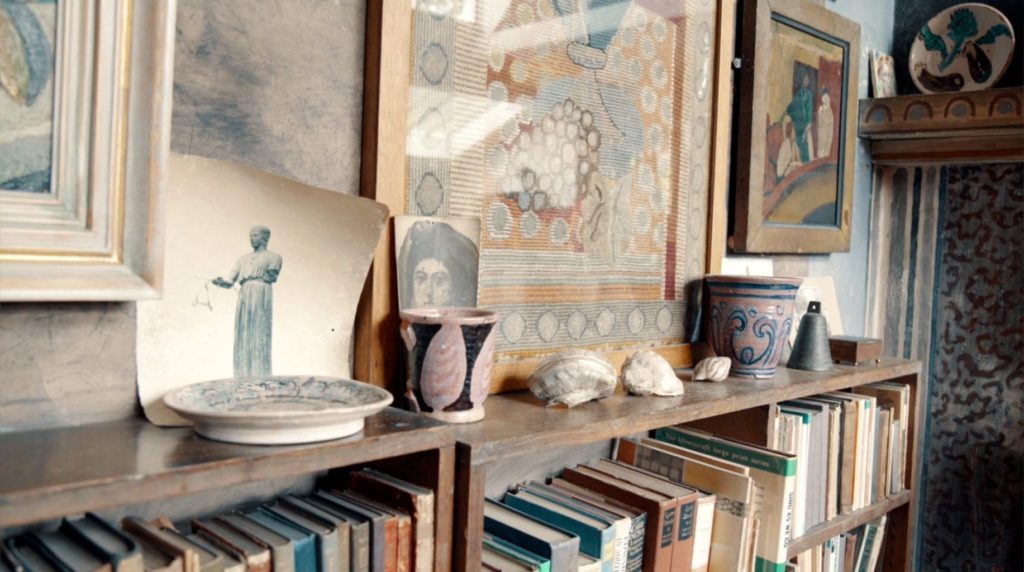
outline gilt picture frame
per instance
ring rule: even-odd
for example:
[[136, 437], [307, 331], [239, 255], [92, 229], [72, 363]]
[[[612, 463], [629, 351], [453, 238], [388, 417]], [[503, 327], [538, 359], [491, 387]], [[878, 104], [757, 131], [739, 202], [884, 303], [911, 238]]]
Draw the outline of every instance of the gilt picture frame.
[[[52, 50], [51, 75], [28, 77], [27, 85], [49, 82], [50, 99], [35, 101], [36, 105], [52, 105], [52, 123], [38, 129], [50, 137], [49, 167], [32, 174], [34, 181], [45, 180], [33, 193], [12, 183], [0, 191], [0, 301], [113, 301], [157, 298], [162, 284], [162, 196], [169, 146], [176, 1], [103, 0], [94, 2], [49, 2], [55, 13], [53, 23], [30, 21], [24, 3], [10, 20], [22, 26], [8, 28], [29, 66], [8, 66], [7, 70], [39, 71], [30, 64], [39, 53]], [[46, 46], [29, 44], [47, 36], [22, 31], [52, 27]], [[17, 147], [19, 133], [7, 133]]]
[[822, 253], [846, 251], [850, 249], [860, 37], [860, 26], [819, 5], [803, 0], [759, 0], [745, 3], [742, 18], [742, 64], [739, 77], [737, 156], [734, 172], [735, 188], [734, 233], [730, 240], [731, 247], [738, 252], [777, 253]]
[[[547, 355], [573, 346], [597, 350], [615, 364], [640, 347], [656, 350], [677, 366], [691, 365], [701, 349], [691, 338], [698, 278], [718, 269], [725, 243], [727, 161], [722, 159], [729, 146], [734, 3], [723, 0], [698, 3], [632, 0], [609, 7], [591, 0], [457, 2], [373, 3], [368, 7], [362, 193], [388, 205], [393, 213], [423, 216], [477, 216], [481, 223], [481, 262], [478, 305], [501, 312], [505, 347], [498, 347], [492, 393], [524, 389], [529, 372]], [[388, 358], [398, 349], [394, 266], [388, 265], [398, 245], [393, 242], [379, 249], [361, 310], [357, 332], [356, 377], [382, 386], [397, 385], [400, 374]], [[602, 174], [596, 180], [575, 178], [578, 192], [566, 194], [564, 185], [548, 188], [541, 183], [556, 168], [514, 159], [514, 146], [529, 147], [523, 133], [542, 133], [547, 115], [556, 136], [582, 133], [596, 125], [602, 136], [575, 151], [587, 155], [600, 143], [601, 164], [588, 163], [587, 170]], [[615, 261], [631, 258], [644, 231], [657, 230], [658, 248], [648, 248], [647, 273], [651, 300], [611, 299], [615, 292], [631, 292], [616, 275]], [[661, 181], [665, 192], [656, 198], [662, 209], [636, 209], [636, 198]], [[627, 218], [636, 223], [629, 232], [584, 232], [605, 215], [610, 225], [625, 230]], [[598, 194], [622, 198], [631, 183], [632, 192], [614, 213], [607, 201], [587, 202]], [[662, 129], [641, 121], [629, 121], [632, 104], [643, 118], [662, 117]], [[660, 168], [648, 145], [663, 145], [667, 153]], [[685, 223], [661, 224], [670, 212], [685, 213]], [[592, 294], [598, 280], [607, 280], [606, 299]], [[663, 239], [684, 229], [688, 238], [679, 242]], [[521, 292], [543, 292], [546, 296], [527, 299]], [[698, 93], [699, 108], [683, 102]], [[575, 162], [561, 144], [563, 162]], [[526, 167], [512, 174], [509, 166]], [[508, 187], [519, 179], [523, 188]]]

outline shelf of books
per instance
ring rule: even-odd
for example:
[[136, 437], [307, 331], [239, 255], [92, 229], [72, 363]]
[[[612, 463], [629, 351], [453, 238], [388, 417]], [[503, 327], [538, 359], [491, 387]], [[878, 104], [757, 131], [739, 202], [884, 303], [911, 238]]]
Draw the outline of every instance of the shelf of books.
[[[362, 507], [365, 512], [388, 511], [378, 505], [399, 506], [391, 522], [425, 520], [424, 511], [429, 512], [431, 545], [427, 553], [431, 567], [415, 569], [445, 569], [449, 568], [454, 478], [454, 441], [451, 427], [415, 414], [390, 407], [367, 419], [364, 431], [349, 438], [310, 445], [265, 447], [227, 444], [200, 438], [188, 428], [159, 428], [139, 419], [68, 428], [0, 435], [0, 455], [4, 468], [0, 473], [0, 531], [62, 517], [79, 518], [86, 510], [131, 515], [132, 506], [209, 491], [213, 493], [240, 485], [319, 475], [317, 486], [325, 490], [303, 499], [291, 494], [261, 499], [228, 509], [229, 513], [253, 512], [261, 514], [252, 518], [278, 518], [280, 512], [317, 512], [308, 505], [328, 505], [328, 513], [356, 512], [355, 508], [340, 509], [331, 504], [362, 503], [366, 499], [335, 499], [346, 486], [379, 502], [375, 508]], [[19, 548], [26, 553], [49, 550], [52, 543], [67, 542], [67, 518], [57, 531], [41, 528], [55, 538], [24, 535], [8, 537], [0, 564], [11, 565], [9, 550]], [[201, 534], [201, 525], [190, 524], [192, 517], [176, 524], [149, 520], [136, 522], [128, 536], [160, 536], [150, 528]], [[430, 494], [430, 508], [402, 506], [402, 497]], [[78, 524], [103, 529], [108, 536], [112, 523], [97, 519]], [[169, 568], [165, 572], [201, 572], [199, 568]], [[195, 506], [195, 517], [210, 511], [207, 506]], [[234, 545], [229, 552], [239, 558], [243, 551]], [[295, 567], [295, 572], [315, 572], [320, 569]], [[353, 475], [377, 471], [361, 480]], [[387, 490], [406, 489], [388, 496]], [[329, 518], [313, 518], [324, 525]], [[27, 568], [13, 563], [14, 570]]]
[[457, 429], [455, 569], [651, 571], [704, 570], [840, 570], [845, 562], [859, 570], [904, 570], [910, 560], [909, 522], [916, 507], [911, 490], [918, 464], [919, 362], [885, 360], [866, 366], [837, 366], [830, 373], [780, 369], [774, 378], [754, 381], [732, 378], [720, 383], [687, 383], [684, 397], [660, 398], [618, 395], [571, 409], [546, 407], [527, 392], [491, 397], [484, 422]]

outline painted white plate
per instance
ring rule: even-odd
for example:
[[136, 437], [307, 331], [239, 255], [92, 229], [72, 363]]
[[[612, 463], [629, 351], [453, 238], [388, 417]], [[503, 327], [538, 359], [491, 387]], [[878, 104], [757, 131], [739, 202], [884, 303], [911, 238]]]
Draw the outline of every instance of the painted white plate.
[[165, 396], [164, 403], [181, 416], [193, 422], [195, 432], [210, 439], [236, 443], [270, 445], [306, 443], [336, 439], [357, 433], [363, 429], [365, 417], [377, 413], [392, 402], [391, 394], [380, 388], [352, 380], [313, 376], [268, 376], [262, 377], [225, 379], [206, 382], [182, 388]]
[[909, 62], [910, 74], [914, 82], [923, 93], [974, 91], [986, 89], [994, 84], [1002, 77], [1012, 58], [1015, 41], [1014, 31], [1008, 19], [1000, 12], [990, 6], [974, 3], [967, 3], [951, 7], [937, 14], [919, 31], [911, 47]]

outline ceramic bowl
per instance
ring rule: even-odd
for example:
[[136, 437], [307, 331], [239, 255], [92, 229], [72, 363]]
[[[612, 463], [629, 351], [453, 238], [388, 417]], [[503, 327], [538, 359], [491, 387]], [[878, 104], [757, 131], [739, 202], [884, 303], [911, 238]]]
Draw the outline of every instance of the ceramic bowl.
[[392, 402], [391, 394], [380, 388], [352, 380], [313, 376], [267, 376], [248, 378], [234, 378], [211, 381], [182, 388], [165, 396], [164, 403], [182, 417], [193, 422], [196, 433], [214, 440], [247, 444], [273, 445], [317, 442], [345, 437], [362, 431], [365, 417], [378, 412]]
[[1013, 56], [1015, 40], [1013, 29], [1009, 21], [1001, 12], [990, 6], [974, 3], [965, 3], [948, 8], [934, 16], [918, 33], [911, 47], [909, 61], [910, 74], [917, 87], [924, 93], [975, 91], [986, 89], [996, 83], [1006, 70]]

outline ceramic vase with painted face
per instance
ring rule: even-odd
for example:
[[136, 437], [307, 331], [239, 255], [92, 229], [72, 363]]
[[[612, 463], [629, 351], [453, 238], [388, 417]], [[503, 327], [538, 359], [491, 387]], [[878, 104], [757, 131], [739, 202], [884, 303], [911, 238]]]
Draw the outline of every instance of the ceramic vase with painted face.
[[717, 355], [731, 358], [731, 375], [765, 378], [773, 376], [793, 325], [795, 298], [801, 282], [799, 278], [784, 278], [741, 276], [708, 276], [706, 280], [709, 297], [708, 322], [708, 341]]
[[401, 334], [407, 350], [407, 365], [408, 377], [406, 395], [413, 408], [427, 415], [447, 422], [464, 423], [479, 421], [484, 418], [484, 403], [490, 387], [495, 341], [494, 327], [499, 316], [496, 312], [471, 308], [424, 308], [401, 311]]

